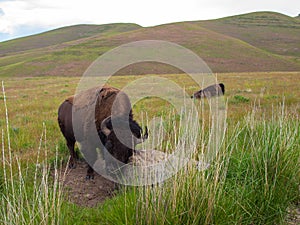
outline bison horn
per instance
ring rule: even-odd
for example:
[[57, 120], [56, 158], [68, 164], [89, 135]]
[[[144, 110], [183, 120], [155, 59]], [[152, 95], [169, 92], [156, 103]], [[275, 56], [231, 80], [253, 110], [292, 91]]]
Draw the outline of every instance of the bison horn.
[[106, 118], [102, 121], [101, 126], [101, 131], [107, 136], [110, 134], [111, 130], [107, 127], [107, 123], [111, 118], [111, 116], [110, 116]]
[[138, 139], [136, 139], [136, 144], [139, 144], [145, 141], [148, 137], [148, 129], [146, 125], [145, 128], [145, 132], [143, 136], [144, 137], [142, 137]]

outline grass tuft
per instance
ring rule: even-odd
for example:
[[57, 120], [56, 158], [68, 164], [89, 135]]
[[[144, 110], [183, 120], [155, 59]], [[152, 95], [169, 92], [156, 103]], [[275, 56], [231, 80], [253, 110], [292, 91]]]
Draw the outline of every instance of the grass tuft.
[[[51, 171], [47, 161], [47, 149], [44, 147], [44, 161], [40, 162], [40, 153], [42, 149], [46, 144], [46, 129], [45, 125], [42, 133], [40, 137], [40, 141], [36, 163], [33, 165], [25, 162], [21, 162], [19, 157], [12, 152], [10, 141], [11, 143], [9, 124], [4, 85], [2, 81], [2, 87], [4, 103], [6, 114], [6, 133], [2, 128], [2, 164], [0, 168], [0, 223], [3, 224], [60, 224], [62, 199], [62, 181], [64, 178], [65, 174], [61, 174], [58, 169], [58, 156], [56, 155], [55, 167]], [[49, 175], [53, 172], [53, 176]]]
[[[300, 154], [299, 149], [300, 137], [299, 130], [300, 124], [298, 119], [288, 114], [283, 105], [275, 111], [272, 118], [267, 119], [254, 111], [249, 114], [242, 122], [228, 127], [224, 142], [215, 160], [209, 169], [200, 172], [194, 169], [182, 170], [164, 183], [159, 185], [132, 188], [128, 187], [116, 198], [107, 201], [99, 209], [101, 223], [108, 224], [285, 224], [288, 211], [288, 207], [292, 204], [299, 202], [299, 160]], [[207, 143], [203, 140], [199, 145]]]

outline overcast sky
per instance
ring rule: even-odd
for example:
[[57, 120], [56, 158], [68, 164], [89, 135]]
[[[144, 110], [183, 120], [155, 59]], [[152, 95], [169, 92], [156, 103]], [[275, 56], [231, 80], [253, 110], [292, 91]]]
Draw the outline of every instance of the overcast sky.
[[120, 22], [127, 22], [136, 23], [143, 26], [150, 26], [173, 22], [192, 20], [197, 20], [212, 19], [256, 11], [273, 11], [282, 13], [291, 16], [297, 16], [300, 12], [300, 0], [146, 0], [83, 0], [5, 0], [0, 0], [0, 41], [6, 40], [37, 33], [52, 29], [69, 25], [80, 24], [100, 24]]

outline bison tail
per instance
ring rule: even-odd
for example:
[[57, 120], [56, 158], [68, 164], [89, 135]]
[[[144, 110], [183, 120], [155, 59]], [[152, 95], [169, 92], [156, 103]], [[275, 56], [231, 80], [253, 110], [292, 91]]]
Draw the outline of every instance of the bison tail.
[[223, 96], [225, 93], [225, 87], [223, 83], [220, 83], [219, 85], [221, 89]]

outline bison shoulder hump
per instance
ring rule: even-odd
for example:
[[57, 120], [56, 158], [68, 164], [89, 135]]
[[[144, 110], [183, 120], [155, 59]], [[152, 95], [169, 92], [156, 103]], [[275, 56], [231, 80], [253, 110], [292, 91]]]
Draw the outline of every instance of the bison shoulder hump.
[[64, 101], [70, 102], [68, 103], [73, 104], [74, 98], [74, 96], [71, 96], [69, 97]]

